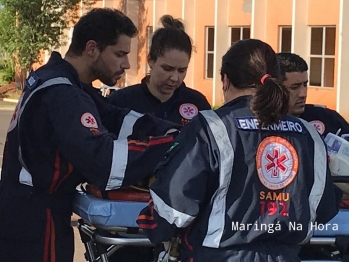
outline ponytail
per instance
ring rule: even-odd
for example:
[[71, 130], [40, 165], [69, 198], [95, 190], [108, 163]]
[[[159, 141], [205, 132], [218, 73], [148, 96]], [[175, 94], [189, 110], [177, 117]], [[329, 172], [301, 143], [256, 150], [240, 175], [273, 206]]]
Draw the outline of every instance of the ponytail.
[[283, 115], [287, 114], [289, 107], [289, 92], [287, 88], [278, 82], [275, 78], [272, 78], [268, 75], [261, 78], [261, 83], [256, 85], [256, 90], [251, 100], [250, 105], [252, 111], [255, 115], [258, 121], [261, 128], [267, 126], [271, 124], [276, 124], [279, 122]]

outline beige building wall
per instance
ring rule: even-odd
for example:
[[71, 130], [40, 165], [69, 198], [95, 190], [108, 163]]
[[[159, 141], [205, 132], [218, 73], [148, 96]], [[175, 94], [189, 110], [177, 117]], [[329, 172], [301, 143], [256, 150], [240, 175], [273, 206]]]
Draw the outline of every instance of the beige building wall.
[[348, 104], [349, 93], [349, 57], [349, 1], [345, 0], [340, 0], [340, 8], [338, 32], [338, 42], [337, 49], [338, 53], [337, 58], [337, 87], [336, 106], [336, 110], [342, 113], [346, 119], [349, 119], [349, 102]]
[[[333, 109], [336, 109], [337, 101], [336, 102], [337, 97], [336, 94], [338, 86], [337, 85], [337, 78], [338, 70], [337, 72], [338, 64], [338, 50], [339, 36], [338, 32], [339, 26], [339, 18], [340, 0], [332, 0], [329, 4], [329, 1], [323, 0], [308, 0], [309, 4], [308, 11], [308, 26], [336, 26], [335, 51], [334, 78], [334, 88], [319, 87], [321, 88], [310, 86], [308, 93], [308, 102], [313, 103], [324, 104]], [[308, 29], [308, 37], [310, 37], [310, 32]], [[307, 62], [310, 63], [309, 54]]]
[[[152, 32], [159, 26], [159, 18], [164, 14], [170, 14], [177, 18], [182, 18], [186, 26], [186, 31], [193, 40], [194, 50], [185, 82], [189, 86], [202, 92], [212, 104], [217, 106], [222, 104], [222, 95], [219, 71], [222, 56], [230, 46], [233, 32], [237, 28], [246, 28], [240, 30], [249, 30], [249, 37], [258, 38], [269, 43], [277, 53], [285, 46], [291, 51], [300, 55], [307, 61], [315, 83], [316, 77], [321, 78], [321, 86], [309, 85], [307, 102], [311, 103], [324, 104], [331, 108], [339, 110], [342, 114], [349, 114], [349, 104], [346, 100], [349, 96], [348, 86], [349, 82], [349, 49], [349, 15], [349, 3], [345, 0], [207, 0], [101, 0], [96, 2], [96, 7], [109, 7], [121, 9], [135, 22], [139, 29], [139, 35], [132, 42], [132, 51], [130, 55], [131, 68], [126, 74], [121, 86], [137, 83], [150, 71], [147, 65], [147, 56]], [[313, 55], [311, 50], [313, 45], [332, 46], [333, 54]], [[322, 28], [326, 35], [332, 36], [321, 40], [318, 36], [312, 36], [312, 30], [318, 30], [311, 27]], [[59, 51], [65, 54], [67, 47], [61, 47]], [[85, 12], [85, 7], [81, 6], [81, 15]], [[207, 68], [211, 68], [211, 75], [207, 74]], [[328, 47], [322, 47], [325, 54]], [[318, 64], [321, 59], [323, 65]], [[210, 35], [211, 42], [207, 41]], [[329, 38], [334, 39], [333, 44]], [[69, 30], [65, 32], [69, 35]], [[286, 39], [286, 34], [290, 35]]]

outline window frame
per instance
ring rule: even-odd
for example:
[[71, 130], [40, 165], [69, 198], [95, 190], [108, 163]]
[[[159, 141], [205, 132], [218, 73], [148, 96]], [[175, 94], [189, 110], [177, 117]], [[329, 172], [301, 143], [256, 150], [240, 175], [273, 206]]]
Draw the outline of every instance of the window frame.
[[209, 45], [209, 29], [213, 28], [213, 36], [214, 38], [215, 30], [214, 32], [215, 28], [214, 26], [205, 26], [205, 66], [204, 70], [205, 70], [204, 74], [204, 78], [207, 79], [213, 79], [214, 77], [214, 67], [213, 65], [212, 72], [212, 77], [208, 77], [208, 58], [209, 54], [212, 54], [213, 56], [213, 60], [214, 62], [215, 51], [215, 47], [213, 43], [213, 51], [209, 51], [208, 49]]
[[[309, 26], [309, 86], [311, 86], [319, 88], [334, 88], [335, 84], [335, 77], [336, 57], [336, 50], [337, 40], [336, 42], [337, 34], [337, 30], [336, 25], [316, 26], [318, 25], [314, 26]], [[315, 85], [311, 85], [310, 81], [311, 71], [311, 58], [321, 58], [321, 81], [320, 86]], [[311, 54], [312, 37], [312, 29], [314, 28], [322, 28], [322, 46], [321, 55], [315, 55]], [[326, 86], [324, 85], [325, 79], [325, 59], [327, 59], [328, 58], [332, 59], [334, 60], [333, 77], [333, 86]], [[326, 29], [329, 28], [333, 28], [335, 29], [334, 50], [334, 55], [326, 55]]]
[[[251, 26], [229, 26], [230, 30], [229, 29], [230, 34], [230, 38], [231, 44], [231, 46], [233, 42], [232, 41], [232, 29], [240, 29], [240, 39], [238, 40], [251, 39]], [[249, 38], [243, 38], [244, 29], [249, 29], [250, 31], [250, 33]]]
[[[284, 25], [280, 25], [279, 28], [279, 43], [278, 52], [292, 52], [292, 26], [290, 25], [288, 26]], [[283, 33], [283, 29], [291, 29], [291, 50], [289, 51], [282, 51]]]
[[146, 25], [146, 57], [145, 68], [146, 74], [149, 74], [150, 72], [150, 68], [148, 64], [148, 57], [151, 44], [152, 37], [154, 32], [154, 29], [152, 25], [148, 25], [147, 27]]

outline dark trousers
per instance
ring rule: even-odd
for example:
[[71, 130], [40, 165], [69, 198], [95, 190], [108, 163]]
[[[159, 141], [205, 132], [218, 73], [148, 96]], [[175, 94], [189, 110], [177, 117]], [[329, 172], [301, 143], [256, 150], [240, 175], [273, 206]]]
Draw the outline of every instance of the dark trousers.
[[22, 236], [22, 240], [12, 240], [0, 238], [0, 261], [3, 262], [63, 262], [73, 262], [74, 248], [74, 244], [73, 231], [72, 235], [58, 238], [55, 239], [55, 254], [54, 259], [51, 251], [44, 246], [45, 240], [42, 238], [34, 242], [32, 241], [25, 241], [25, 236]]
[[128, 246], [124, 246], [115, 252], [109, 259], [110, 262], [150, 262], [154, 261], [154, 248], [150, 247], [142, 247]]

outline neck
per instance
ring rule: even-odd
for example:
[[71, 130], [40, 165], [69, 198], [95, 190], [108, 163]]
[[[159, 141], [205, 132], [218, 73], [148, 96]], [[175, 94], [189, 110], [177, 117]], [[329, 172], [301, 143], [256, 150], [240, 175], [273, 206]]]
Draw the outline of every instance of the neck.
[[150, 79], [147, 83], [147, 86], [151, 94], [161, 101], [161, 102], [165, 102], [171, 98], [173, 94], [164, 94], [159, 91], [156, 87], [156, 85], [152, 82], [151, 77]]
[[64, 59], [74, 67], [77, 72], [79, 76], [80, 81], [86, 84], [90, 84], [96, 79], [91, 71], [88, 66], [88, 63], [85, 61], [84, 60], [83, 56], [68, 56], [66, 55]]
[[290, 112], [287, 114], [293, 115], [295, 117], [300, 118], [301, 114], [291, 114], [291, 112]]
[[237, 98], [242, 96], [251, 95], [254, 93], [254, 89], [253, 88], [241, 89], [237, 89], [231, 86], [230, 86], [227, 91], [224, 92], [224, 97], [225, 103], [227, 103]]

